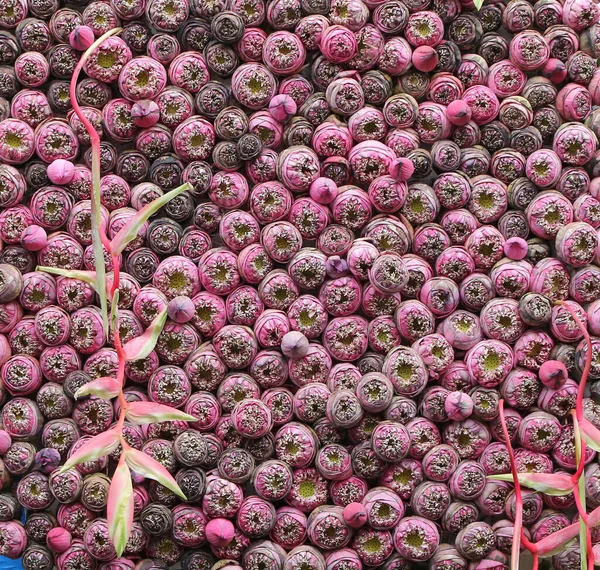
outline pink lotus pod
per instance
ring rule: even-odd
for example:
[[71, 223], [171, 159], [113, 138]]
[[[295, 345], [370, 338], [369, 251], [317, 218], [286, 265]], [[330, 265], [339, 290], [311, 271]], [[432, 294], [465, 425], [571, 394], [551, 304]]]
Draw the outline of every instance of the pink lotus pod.
[[276, 544], [291, 550], [306, 541], [307, 520], [306, 516], [299, 510], [291, 507], [282, 507], [277, 510], [275, 525], [269, 536]]
[[330, 443], [319, 449], [315, 461], [315, 466], [318, 472], [326, 479], [332, 481], [344, 480], [352, 474], [351, 455], [343, 446], [335, 443]]
[[554, 390], [558, 389], [564, 385], [568, 378], [568, 372], [564, 364], [557, 360], [548, 360], [542, 364], [539, 370], [539, 378], [542, 383], [545, 386]]
[[348, 570], [360, 570], [362, 567], [362, 563], [356, 552], [350, 548], [345, 548], [329, 553], [326, 557], [326, 570], [341, 570], [341, 568], [348, 568]]
[[[394, 544], [398, 552], [406, 559], [417, 562], [427, 560], [435, 553], [440, 542], [440, 536], [435, 523], [424, 518], [416, 516], [411, 516], [401, 520], [394, 530]], [[418, 546], [411, 539], [412, 536], [423, 537]]]
[[238, 270], [242, 278], [247, 282], [253, 284], [259, 283], [273, 268], [273, 262], [266, 252], [262, 245], [258, 244], [252, 244], [242, 250], [238, 256], [237, 262]]
[[478, 228], [468, 237], [465, 243], [465, 247], [475, 263], [476, 267], [480, 268], [489, 269], [503, 257], [503, 248], [505, 240], [501, 233], [495, 227], [486, 225]]
[[0, 555], [5, 556], [10, 559], [16, 559], [20, 558], [28, 543], [28, 538], [22, 523], [12, 520], [10, 521], [4, 521], [0, 522], [0, 532], [4, 538], [2, 546], [0, 549]]
[[35, 330], [38, 337], [43, 343], [49, 346], [55, 346], [63, 344], [68, 340], [70, 332], [70, 318], [66, 311], [58, 307], [50, 306], [41, 310], [36, 314], [35, 321]]
[[310, 197], [318, 203], [326, 205], [334, 201], [338, 194], [338, 189], [336, 184], [330, 178], [319, 177], [312, 182], [310, 188]]
[[154, 126], [160, 119], [160, 110], [158, 104], [151, 100], [141, 100], [132, 105], [130, 113], [136, 126], [143, 128], [148, 128]]
[[600, 11], [597, 6], [590, 0], [577, 1], [575, 0], [567, 0], [563, 6], [562, 19], [563, 23], [575, 32], [581, 32], [592, 25], [598, 22], [600, 18]]
[[193, 317], [195, 313], [195, 306], [192, 300], [186, 296], [177, 296], [169, 301], [167, 308], [167, 314], [171, 320], [177, 323], [185, 323], [190, 321]]
[[[552, 307], [552, 317], [550, 323], [550, 328], [551, 332], [555, 338], [562, 342], [572, 342], [577, 341], [582, 338], [583, 334], [578, 324], [573, 318], [571, 313], [563, 304]], [[587, 314], [578, 303], [569, 300], [565, 302], [578, 317], [584, 328], [587, 326]]]
[[528, 245], [526, 241], [522, 238], [518, 237], [514, 237], [507, 239], [504, 245], [504, 252], [506, 256], [510, 259], [515, 260], [521, 260], [525, 258], [527, 254], [528, 250]]
[[454, 312], [459, 303], [459, 289], [455, 282], [446, 277], [437, 277], [426, 280], [419, 293], [419, 300], [430, 308], [434, 315], [438, 317], [444, 317]]
[[276, 262], [281, 263], [285, 263], [291, 260], [297, 252], [301, 249], [303, 241], [302, 236], [296, 227], [289, 222], [283, 221], [279, 221], [268, 225], [261, 231], [261, 243], [270, 257]]
[[439, 482], [424, 482], [417, 486], [411, 498], [410, 504], [414, 513], [420, 516], [429, 517], [429, 520], [436, 520], [440, 519], [443, 513], [449, 506], [452, 499], [448, 488], [446, 484]]
[[[349, 276], [343, 276], [333, 280], [326, 280], [319, 291], [319, 299], [329, 314], [336, 317], [349, 316], [356, 312], [360, 306], [361, 300], [361, 287], [358, 281]], [[341, 263], [336, 269], [343, 270], [347, 269], [347, 264]]]
[[308, 190], [313, 182], [318, 178], [320, 169], [318, 157], [311, 148], [303, 146], [292, 146], [282, 152], [279, 156], [277, 167], [277, 175], [280, 181], [287, 187], [294, 192], [299, 192]]
[[507, 60], [502, 60], [495, 63], [490, 67], [487, 82], [487, 86], [500, 98], [511, 96], [519, 95], [522, 91], [527, 81], [527, 76], [513, 61]]
[[441, 42], [444, 32], [444, 25], [441, 19], [435, 12], [427, 11], [416, 11], [409, 16], [406, 27], [404, 31], [406, 39], [415, 47], [422, 46], [435, 46]]
[[247, 327], [235, 325], [228, 325], [217, 332], [213, 338], [213, 345], [217, 354], [226, 365], [234, 369], [241, 369], [247, 367], [255, 357], [258, 350], [258, 345], [256, 337], [253, 331]]
[[196, 160], [204, 160], [209, 157], [215, 144], [215, 136], [214, 127], [206, 120], [197, 116], [192, 116], [181, 123], [174, 129], [172, 141], [173, 149], [180, 159], [190, 162]]
[[525, 30], [515, 35], [512, 39], [510, 45], [509, 55], [512, 62], [524, 71], [533, 71], [543, 67], [548, 60], [550, 54], [550, 50], [547, 43], [542, 35], [538, 32], [531, 30]]
[[269, 111], [275, 120], [284, 123], [296, 114], [297, 110], [297, 106], [295, 101], [290, 95], [280, 94], [272, 98], [269, 104]]
[[360, 84], [357, 80], [350, 76], [346, 75], [342, 73], [327, 86], [326, 93], [326, 98], [332, 111], [343, 116], [350, 116], [364, 106], [364, 93]]
[[[559, 156], [564, 163], [575, 166], [581, 166], [587, 163], [591, 158], [598, 146], [598, 141], [594, 133], [590, 131], [587, 127], [577, 122], [571, 122], [563, 124], [559, 127], [554, 136], [552, 148]], [[571, 145], [576, 144], [576, 149]]]
[[524, 417], [519, 427], [518, 436], [520, 444], [525, 448], [534, 451], [545, 453], [551, 450], [558, 441], [561, 433], [561, 426], [557, 419], [548, 413], [542, 412], [534, 412]]
[[419, 105], [419, 110], [415, 127], [421, 141], [426, 144], [431, 144], [437, 141], [449, 138], [452, 130], [452, 125], [448, 120], [445, 106], [435, 103], [424, 102]]
[[549, 188], [555, 186], [561, 174], [562, 165], [560, 159], [556, 153], [546, 149], [534, 151], [527, 159], [526, 175], [534, 184], [540, 188]]
[[282, 184], [276, 181], [272, 180], [257, 184], [252, 190], [250, 194], [250, 211], [261, 224], [269, 224], [286, 218], [290, 212], [293, 202], [293, 197], [291, 192]]
[[470, 108], [472, 113], [472, 120], [480, 126], [488, 123], [495, 119], [498, 114], [500, 105], [497, 97], [493, 91], [487, 87], [482, 85], [474, 85], [465, 91], [462, 98]]
[[271, 309], [283, 310], [287, 310], [293, 301], [297, 299], [299, 295], [299, 288], [287, 272], [281, 270], [273, 270], [266, 276], [260, 284], [258, 290], [259, 295], [265, 306]]
[[429, 375], [426, 367], [418, 353], [409, 347], [398, 346], [387, 354], [384, 363], [382, 371], [391, 381], [394, 386], [395, 392], [403, 396], [413, 397], [423, 391], [427, 383]]
[[271, 309], [263, 312], [256, 320], [253, 328], [259, 344], [266, 348], [273, 348], [281, 346], [283, 339], [290, 331], [290, 322], [287, 315], [282, 311], [273, 310]]
[[395, 323], [403, 339], [413, 342], [425, 336], [434, 332], [435, 317], [429, 308], [419, 301], [415, 300], [410, 300], [400, 303], [396, 309], [394, 315]]
[[265, 435], [271, 431], [273, 424], [270, 410], [267, 407], [262, 401], [255, 399], [248, 399], [238, 403], [232, 411], [231, 418], [234, 429], [241, 435], [250, 439], [256, 439]]
[[413, 174], [415, 169], [413, 163], [408, 158], [400, 157], [392, 162], [389, 168], [389, 172], [391, 177], [400, 182], [405, 182], [409, 180]]
[[323, 157], [340, 156], [346, 156], [352, 146], [353, 142], [352, 136], [347, 126], [334, 119], [329, 119], [316, 127], [312, 139], [312, 146], [319, 156]]
[[516, 342], [514, 346], [515, 357], [517, 365], [522, 366], [534, 370], [538, 370], [543, 363], [547, 361], [555, 344], [551, 336], [542, 331], [533, 329], [525, 332]]
[[[266, 106], [271, 99], [277, 94], [277, 83], [273, 75], [271, 70], [260, 63], [247, 63], [238, 67], [232, 75], [232, 91], [236, 100], [253, 110], [259, 110]], [[302, 63], [304, 58], [299, 55], [305, 51], [298, 37], [293, 45], [294, 45], [296, 59]], [[263, 45], [263, 55], [267, 49], [273, 49], [267, 45], [268, 38]], [[258, 84], [259, 88], [254, 90], [250, 87]]]
[[309, 516], [307, 526], [308, 537], [314, 545], [323, 550], [336, 550], [347, 545], [351, 538], [352, 532], [345, 520], [343, 514], [344, 508], [337, 506], [324, 505], [316, 508]]
[[432, 72], [438, 64], [439, 57], [437, 51], [433, 47], [426, 45], [422, 45], [415, 49], [412, 55], [412, 63], [417, 70], [424, 72]]
[[75, 173], [75, 168], [72, 162], [62, 159], [56, 159], [47, 168], [48, 177], [53, 184], [63, 185], [71, 182]]
[[590, 264], [594, 258], [599, 241], [596, 230], [590, 225], [583, 222], [573, 222], [562, 227], [558, 232], [555, 239], [557, 256], [563, 261], [568, 264], [576, 267], [580, 267]]
[[79, 142], [77, 137], [66, 120], [60, 119], [49, 119], [38, 125], [35, 131], [35, 150], [40, 159], [47, 163], [50, 163], [57, 159], [64, 159], [68, 161], [74, 160], [78, 153], [79, 149]]
[[575, 406], [578, 386], [574, 380], [568, 379], [562, 387], [555, 389], [543, 387], [537, 400], [538, 407], [544, 411], [552, 414], [560, 418], [564, 418], [567, 414], [566, 409], [571, 409]]
[[[353, 231], [357, 231], [361, 229], [368, 223], [372, 216], [372, 206], [367, 193], [352, 185], [347, 185], [338, 188], [339, 192], [338, 195], [330, 205], [333, 218], [335, 222]], [[369, 178], [369, 180], [364, 182], [371, 182], [378, 177]], [[387, 171], [384, 167], [381, 170], [382, 174]], [[334, 253], [343, 254], [343, 251], [337, 251]], [[325, 231], [322, 235], [328, 236]], [[326, 239], [320, 236], [321, 240]], [[352, 243], [348, 243], [349, 248]], [[377, 141], [371, 141], [372, 144]]]
[[54, 553], [59, 554], [67, 550], [71, 546], [72, 540], [71, 532], [61, 527], [55, 527], [50, 530], [46, 536], [46, 544]]
[[323, 334], [324, 345], [330, 355], [335, 359], [346, 362], [356, 360], [362, 356], [368, 347], [368, 340], [367, 336], [368, 322], [361, 317], [351, 316], [332, 319], [327, 326]]
[[[141, 56], [133, 59], [125, 64], [122, 69], [119, 76], [119, 87], [120, 91], [124, 97], [132, 101], [149, 100], [154, 100], [166, 86], [167, 78], [167, 73], [163, 65], [159, 62], [149, 57]], [[146, 81], [142, 84], [136, 79], [141, 75], [147, 77]]]
[[262, 49], [268, 34], [260, 28], [250, 27], [246, 27], [243, 35], [235, 45], [236, 52], [244, 63], [256, 62], [260, 62], [262, 58]]
[[404, 204], [408, 190], [406, 183], [402, 181], [409, 179], [414, 169], [412, 162], [407, 159], [399, 158], [390, 167], [390, 176], [383, 176], [376, 179], [369, 185], [368, 193], [372, 204], [378, 211], [386, 213], [396, 213]]
[[512, 349], [505, 343], [495, 340], [484, 340], [477, 343], [474, 347], [469, 350], [465, 356], [465, 361], [472, 375], [481, 386], [491, 388], [500, 384], [508, 374], [512, 368], [514, 363], [514, 355]]
[[206, 538], [210, 544], [219, 547], [228, 545], [233, 539], [235, 532], [235, 527], [228, 519], [220, 518], [216, 518], [209, 521], [206, 526]]
[[199, 275], [201, 284], [207, 292], [217, 295], [227, 295], [237, 288], [241, 279], [237, 268], [237, 256], [225, 248], [216, 248], [208, 251], [202, 256], [198, 265], [199, 269]]
[[560, 85], [565, 79], [567, 75], [567, 68], [564, 62], [558, 59], [554, 58], [549, 58], [546, 62], [541, 70], [541, 74], [548, 79], [555, 85]]
[[297, 72], [301, 68], [304, 63], [306, 55], [306, 51], [301, 41], [295, 34], [285, 31], [276, 31], [268, 36], [263, 46], [263, 60], [267, 68], [273, 73], [280, 75], [291, 75]]
[[357, 42], [355, 33], [342, 25], [334, 25], [326, 28], [321, 34], [319, 45], [320, 45], [320, 50], [327, 60], [333, 63], [343, 63], [348, 61], [356, 55], [357, 49]]
[[562, 88], [559, 92], [556, 101], [556, 105], [561, 115], [568, 121], [581, 121], [585, 119], [591, 111], [592, 102], [590, 92], [584, 87], [575, 83], [569, 83]]
[[530, 282], [530, 288], [532, 292], [545, 295], [552, 300], [567, 299], [570, 280], [570, 275], [565, 266], [561, 261], [555, 258], [549, 258], [541, 261], [532, 270]]
[[317, 443], [316, 436], [312, 430], [306, 425], [294, 422], [290, 422], [281, 427], [275, 434], [275, 445], [277, 457], [294, 468], [303, 468], [309, 466], [314, 459], [317, 449]]
[[[255, 134], [260, 134], [261, 141], [266, 149], [277, 149], [283, 140], [283, 125], [274, 119], [268, 111], [258, 111], [250, 116], [248, 127], [249, 132]], [[269, 72], [264, 67], [264, 72]], [[267, 105], [265, 102], [262, 106]], [[273, 82], [275, 81], [273, 77]]]

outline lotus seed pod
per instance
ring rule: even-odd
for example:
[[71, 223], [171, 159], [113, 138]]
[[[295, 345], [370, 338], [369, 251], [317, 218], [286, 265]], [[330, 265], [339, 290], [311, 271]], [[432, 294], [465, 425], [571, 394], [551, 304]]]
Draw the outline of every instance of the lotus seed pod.
[[297, 105], [293, 98], [289, 95], [283, 94], [274, 96], [269, 103], [269, 112], [274, 119], [282, 123], [286, 122], [297, 113]]
[[156, 102], [149, 100], [142, 100], [134, 103], [131, 107], [130, 113], [135, 125], [142, 128], [148, 128], [154, 126], [160, 119], [160, 108]]
[[176, 323], [185, 323], [190, 321], [195, 316], [195, 306], [193, 301], [188, 296], [178, 296], [169, 301], [167, 308], [167, 313], [169, 318]]
[[48, 166], [47, 171], [48, 177], [53, 184], [62, 185], [68, 184], [73, 180], [75, 173], [75, 165], [70, 161], [62, 159], [56, 159]]
[[303, 358], [308, 354], [309, 348], [309, 342], [305, 335], [297, 331], [290, 331], [284, 335], [281, 344], [281, 349], [284, 355], [293, 360], [298, 360]]
[[522, 238], [518, 237], [513, 237], [505, 241], [504, 247], [504, 252], [506, 256], [510, 259], [515, 260], [520, 260], [525, 258], [528, 252], [528, 245], [526, 241]]
[[46, 537], [46, 543], [52, 552], [59, 554], [66, 551], [72, 545], [72, 535], [67, 529], [60, 527], [55, 527], [49, 531]]
[[539, 371], [539, 377], [541, 382], [547, 387], [551, 389], [556, 390], [564, 385], [568, 378], [568, 372], [566, 366], [561, 361], [555, 360], [548, 360], [542, 364]]
[[418, 46], [413, 52], [412, 57], [412, 62], [415, 68], [423, 72], [430, 72], [434, 70], [438, 63], [439, 59], [438, 54], [435, 48], [427, 45]]
[[233, 524], [230, 520], [222, 518], [216, 518], [208, 522], [205, 530], [207, 539], [210, 544], [218, 547], [227, 546], [232, 541], [235, 534], [235, 528]]
[[95, 39], [94, 31], [88, 25], [80, 25], [75, 27], [69, 35], [69, 42], [72, 48], [78, 51], [86, 51], [91, 46]]
[[469, 395], [460, 391], [453, 392], [450, 392], [445, 400], [444, 407], [449, 419], [456, 421], [461, 421], [468, 418], [473, 413], [473, 401]]
[[335, 200], [338, 194], [338, 188], [335, 182], [329, 178], [319, 177], [310, 185], [310, 195], [313, 200], [320, 204], [326, 205], [329, 204]]
[[343, 513], [344, 520], [349, 527], [357, 529], [362, 527], [366, 524], [368, 517], [367, 512], [365, 508], [362, 503], [354, 502], [349, 504], [344, 508]]

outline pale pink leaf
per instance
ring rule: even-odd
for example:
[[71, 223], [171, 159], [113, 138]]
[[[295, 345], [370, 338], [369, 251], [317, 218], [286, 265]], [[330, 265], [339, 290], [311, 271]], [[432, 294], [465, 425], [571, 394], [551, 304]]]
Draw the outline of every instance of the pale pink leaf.
[[117, 397], [121, 389], [121, 385], [116, 379], [108, 377], [102, 377], [85, 384], [79, 388], [75, 394], [75, 399], [88, 395], [92, 395], [107, 400]]
[[176, 494], [184, 500], [186, 500], [186, 497], [170, 473], [158, 462], [148, 455], [133, 448], [129, 448], [125, 452], [124, 456], [127, 463], [133, 471], [145, 477], [156, 481]]
[[166, 421], [197, 421], [199, 419], [180, 410], [158, 403], [141, 401], [139, 402], [133, 402], [129, 403], [126, 413], [127, 419], [133, 423], [140, 425], [151, 424]]
[[[566, 495], [574, 491], [574, 485], [569, 475], [562, 473], [554, 473], [550, 474], [544, 473], [519, 473], [518, 478], [521, 485], [552, 496], [559, 496]], [[488, 479], [514, 482], [512, 474], [501, 474], [497, 475], [488, 476]]]
[[112, 477], [108, 495], [107, 508], [107, 515], [109, 535], [112, 541], [118, 556], [121, 556], [126, 546], [132, 529], [134, 514], [134, 503], [132, 483], [129, 469], [122, 455], [116, 470]]
[[192, 190], [193, 188], [190, 183], [186, 183], [164, 195], [157, 198], [139, 210], [127, 224], [121, 228], [111, 241], [111, 251], [113, 255], [117, 255], [121, 253], [130, 242], [137, 237], [139, 231], [150, 217], [156, 213], [171, 200], [183, 192]]
[[130, 340], [124, 345], [123, 349], [125, 353], [125, 360], [130, 361], [144, 359], [154, 350], [159, 336], [163, 329], [167, 319], [167, 310], [165, 309], [154, 318], [149, 327], [145, 330], [143, 334]]
[[564, 550], [566, 546], [578, 536], [579, 532], [579, 523], [575, 523], [559, 530], [545, 537], [536, 544], [538, 555], [541, 557], [550, 557]]
[[82, 445], [66, 462], [61, 468], [60, 472], [63, 473], [78, 464], [90, 461], [94, 461], [111, 453], [120, 445], [120, 434], [114, 429], [110, 430], [99, 434]]
[[584, 418], [579, 421], [579, 428], [582, 435], [587, 445], [595, 451], [600, 453], [600, 430], [594, 426], [591, 422]]
[[43, 266], [37, 266], [35, 270], [56, 275], [75, 279], [86, 282], [91, 285], [97, 290], [97, 274], [95, 271], [73, 270], [68, 270], [60, 268]]

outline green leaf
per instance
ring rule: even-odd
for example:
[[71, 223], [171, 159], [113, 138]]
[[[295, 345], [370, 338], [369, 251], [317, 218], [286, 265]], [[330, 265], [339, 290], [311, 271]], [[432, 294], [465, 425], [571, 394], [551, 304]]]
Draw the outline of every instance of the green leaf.
[[98, 290], [97, 283], [97, 272], [92, 271], [74, 270], [68, 270], [59, 268], [43, 266], [37, 266], [35, 270], [51, 274], [75, 279], [83, 281], [91, 285], [96, 291]]
[[198, 418], [177, 409], [165, 405], [152, 402], [130, 402], [125, 413], [128, 420], [137, 425], [144, 425], [157, 423], [167, 421], [198, 421]]
[[117, 288], [114, 293], [111, 303], [111, 316], [110, 320], [111, 324], [111, 328], [114, 333], [118, 324], [118, 311], [119, 293], [119, 289]]
[[474, 4], [478, 11], [479, 10], [480, 10], [483, 5], [484, 1], [485, 0], [474, 0]]

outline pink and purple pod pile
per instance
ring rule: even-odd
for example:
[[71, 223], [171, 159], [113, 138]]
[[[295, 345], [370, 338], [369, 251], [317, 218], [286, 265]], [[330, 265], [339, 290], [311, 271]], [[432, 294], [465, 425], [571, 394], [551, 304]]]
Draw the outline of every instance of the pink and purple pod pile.
[[[0, 558], [20, 559], [23, 570], [387, 570], [508, 570], [519, 502], [512, 482], [489, 477], [512, 473], [500, 412], [502, 400], [517, 473], [576, 473], [578, 463], [572, 417], [591, 345], [592, 362], [582, 404], [584, 417], [600, 430], [600, 2], [591, 0], [379, 0], [0, 0]], [[128, 445], [156, 459], [175, 479], [187, 501], [158, 482], [133, 474], [134, 524], [124, 553], [118, 557], [109, 535], [106, 498], [121, 450], [61, 471], [61, 467], [85, 442], [115, 426], [121, 414], [119, 401], [74, 394], [93, 379], [114, 377], [120, 364], [111, 335], [105, 334], [97, 290], [77, 272], [93, 270], [104, 262], [109, 282], [119, 275], [118, 331], [123, 344], [142, 335], [164, 309], [169, 316], [150, 355], [125, 363], [125, 400], [168, 405], [197, 418], [138, 425], [126, 420], [121, 429]], [[149, 202], [188, 181], [193, 189], [174, 198], [147, 222], [119, 256], [95, 259], [92, 232], [91, 136], [71, 105], [70, 80], [81, 57], [103, 33], [123, 29], [90, 51], [75, 90], [76, 100], [101, 139], [100, 223], [110, 240]], [[535, 544], [578, 521], [574, 495], [523, 489], [523, 534]], [[600, 506], [600, 464], [589, 445], [583, 458], [587, 510]], [[580, 568], [580, 546], [575, 539], [548, 558], [555, 570]], [[600, 530], [591, 528], [592, 544], [600, 544]], [[578, 320], [591, 334], [588, 346]]]

